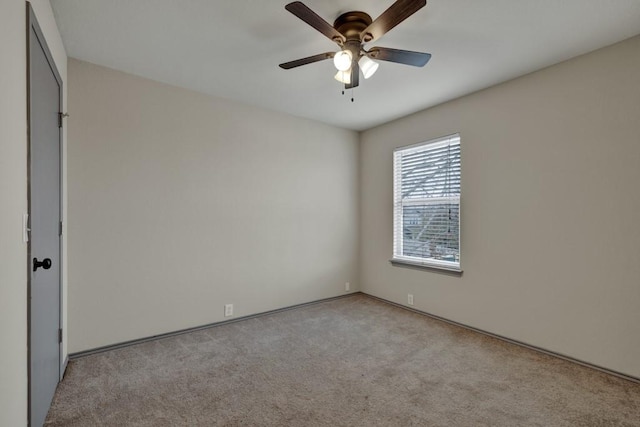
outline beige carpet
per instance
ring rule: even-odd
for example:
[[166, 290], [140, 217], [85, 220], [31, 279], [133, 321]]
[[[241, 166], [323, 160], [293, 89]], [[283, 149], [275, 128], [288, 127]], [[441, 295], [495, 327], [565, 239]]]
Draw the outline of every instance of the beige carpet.
[[81, 358], [71, 362], [66, 376], [58, 388], [47, 421], [46, 426], [441, 426], [640, 426], [640, 385], [454, 326], [358, 294], [349, 297], [311, 305]]

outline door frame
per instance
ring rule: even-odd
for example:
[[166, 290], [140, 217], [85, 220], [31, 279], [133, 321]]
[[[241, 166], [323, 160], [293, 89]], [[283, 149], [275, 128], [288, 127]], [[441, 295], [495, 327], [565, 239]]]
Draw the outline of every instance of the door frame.
[[[38, 22], [31, 3], [26, 1], [26, 67], [27, 125], [27, 191], [28, 233], [24, 233], [28, 236], [27, 245], [27, 346], [28, 402], [27, 413], [28, 425], [31, 425], [31, 385], [32, 381], [31, 366], [31, 302], [32, 280], [32, 250], [30, 229], [32, 208], [31, 178], [31, 77], [30, 45], [33, 31], [43, 51], [59, 87], [58, 100], [59, 123], [58, 134], [58, 148], [59, 180], [58, 184], [59, 192], [59, 215], [60, 221], [59, 246], [59, 270], [58, 285], [59, 289], [58, 316], [58, 328], [62, 331], [63, 321], [63, 269], [64, 263], [63, 242], [64, 236], [62, 224], [64, 220], [63, 193], [63, 131], [61, 114], [63, 110], [63, 82], [42, 30]], [[58, 373], [58, 382], [62, 379], [66, 366], [66, 362], [63, 357], [63, 334], [58, 345], [59, 360]]]

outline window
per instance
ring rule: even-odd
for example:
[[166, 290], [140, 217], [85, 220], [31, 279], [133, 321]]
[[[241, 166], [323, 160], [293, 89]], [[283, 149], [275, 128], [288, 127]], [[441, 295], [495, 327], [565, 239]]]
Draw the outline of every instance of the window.
[[392, 262], [405, 263], [450, 270], [460, 271], [460, 199], [461, 163], [460, 136], [456, 134], [423, 143], [396, 149], [394, 153], [394, 250]]

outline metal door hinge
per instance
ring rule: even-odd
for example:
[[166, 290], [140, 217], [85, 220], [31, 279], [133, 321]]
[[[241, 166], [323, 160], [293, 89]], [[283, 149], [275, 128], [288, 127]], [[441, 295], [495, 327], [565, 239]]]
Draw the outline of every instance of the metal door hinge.
[[63, 232], [63, 223], [61, 220], [59, 223], [59, 236], [62, 236]]
[[61, 328], [60, 327], [58, 336], [59, 340], [59, 343], [62, 343], [63, 336], [63, 332]]
[[62, 128], [63, 124], [63, 119], [69, 117], [69, 115], [70, 114], [66, 113], [59, 112], [58, 115], [58, 120], [59, 118], [58, 124], [59, 128]]

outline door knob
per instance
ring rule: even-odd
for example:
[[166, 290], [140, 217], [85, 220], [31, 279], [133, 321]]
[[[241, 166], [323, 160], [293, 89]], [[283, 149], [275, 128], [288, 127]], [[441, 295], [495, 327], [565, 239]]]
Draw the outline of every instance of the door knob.
[[52, 264], [51, 260], [50, 258], [46, 258], [41, 261], [38, 261], [37, 258], [33, 258], [33, 269], [34, 273], [39, 267], [41, 267], [46, 270], [50, 269]]

